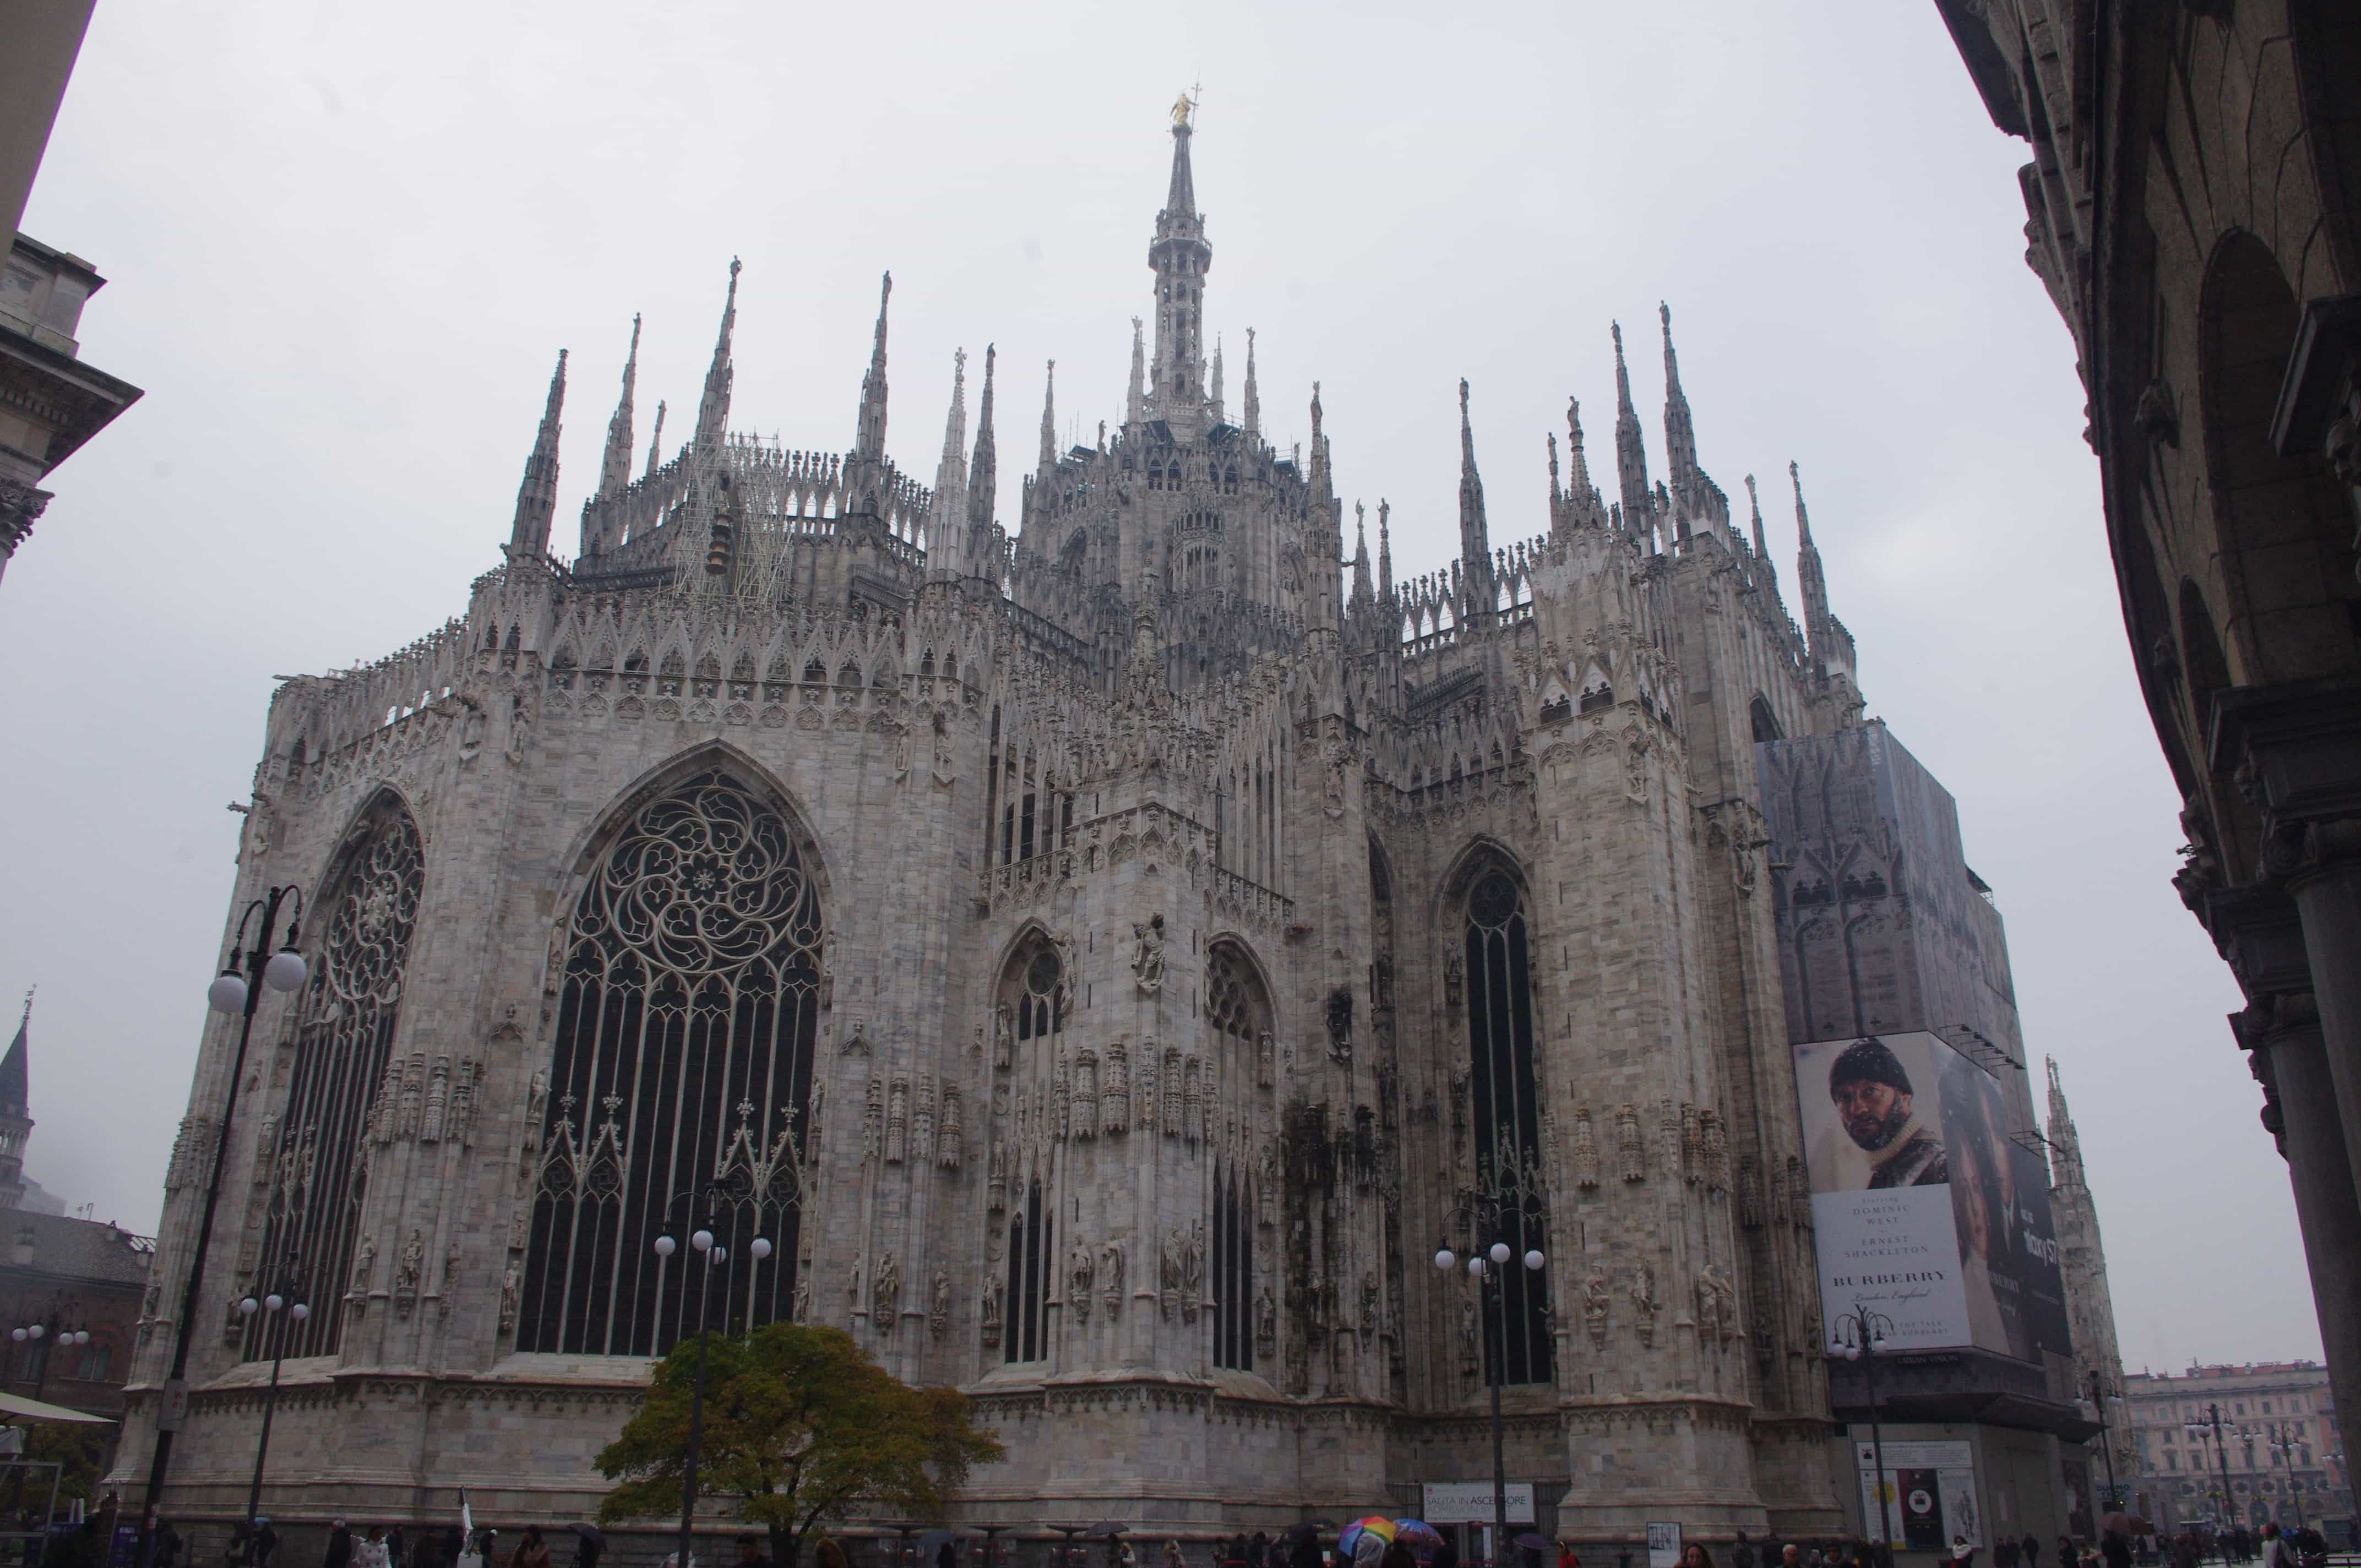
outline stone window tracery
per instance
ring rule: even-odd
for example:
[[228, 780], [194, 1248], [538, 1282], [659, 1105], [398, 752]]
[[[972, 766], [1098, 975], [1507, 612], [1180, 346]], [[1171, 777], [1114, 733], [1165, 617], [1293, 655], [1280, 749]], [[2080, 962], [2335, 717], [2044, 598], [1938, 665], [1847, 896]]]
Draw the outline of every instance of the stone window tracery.
[[[1246, 1372], [1254, 1369], [1256, 1348], [1254, 1312], [1257, 1201], [1251, 1151], [1235, 1138], [1227, 1138], [1214, 1167], [1210, 1235], [1214, 1365]], [[1262, 1069], [1271, 1015], [1267, 991], [1250, 958], [1235, 945], [1224, 940], [1209, 948], [1204, 1008], [1215, 1067], [1206, 1100], [1220, 1105], [1244, 1105], [1247, 1086], [1261, 1084], [1268, 1075]]]
[[[519, 1351], [646, 1355], [663, 1354], [693, 1322], [697, 1293], [677, 1288], [688, 1251], [660, 1260], [652, 1248], [655, 1235], [690, 1222], [691, 1194], [718, 1175], [736, 1190], [715, 1232], [730, 1256], [714, 1272], [714, 1319], [741, 1328], [789, 1318], [796, 1283], [800, 1171], [813, 1069], [823, 927], [818, 890], [785, 815], [723, 767], [688, 778], [633, 812], [578, 897], [567, 946], [516, 1340]], [[748, 1247], [757, 1234], [773, 1242], [771, 1257], [756, 1261]]]
[[[348, 835], [324, 907], [327, 913], [294, 1029], [294, 1058], [286, 1101], [264, 1119], [254, 1175], [266, 1211], [258, 1255], [241, 1258], [242, 1276], [298, 1261], [322, 1299], [350, 1288], [348, 1305], [365, 1308], [371, 1281], [353, 1276], [356, 1234], [368, 1183], [369, 1158], [399, 1114], [407, 1073], [391, 1052], [423, 881], [423, 845], [413, 818], [390, 795], [380, 796]], [[297, 1356], [334, 1354], [339, 1347], [346, 1312], [323, 1310], [287, 1328], [286, 1354]], [[269, 1354], [259, 1314], [246, 1324], [242, 1355], [254, 1361]]]
[[1053, 1168], [1049, 1150], [1073, 1133], [1072, 1120], [1084, 1113], [1076, 1103], [1077, 1064], [1068, 1062], [1062, 1031], [1071, 1007], [1070, 978], [1056, 945], [1038, 932], [1013, 953], [1003, 971], [998, 1001], [1013, 1018], [1016, 1123], [1014, 1185], [1022, 1197], [1011, 1204], [1005, 1253], [1006, 1322], [999, 1345], [1005, 1364], [1047, 1360], [1050, 1353], [1050, 1329], [1047, 1313], [1056, 1266], [1054, 1191], [1044, 1192]]
[[[1507, 1169], [1537, 1182], [1542, 1120], [1534, 1062], [1535, 1020], [1525, 892], [1506, 866], [1488, 859], [1472, 872], [1464, 905], [1465, 1002], [1471, 1058], [1472, 1114], [1479, 1182]], [[1554, 1381], [1545, 1277], [1515, 1266], [1501, 1272], [1506, 1299], [1506, 1341], [1497, 1317], [1483, 1314], [1487, 1350], [1509, 1385]], [[1537, 1200], [1507, 1215], [1505, 1239], [1515, 1253], [1546, 1247], [1543, 1218]]]

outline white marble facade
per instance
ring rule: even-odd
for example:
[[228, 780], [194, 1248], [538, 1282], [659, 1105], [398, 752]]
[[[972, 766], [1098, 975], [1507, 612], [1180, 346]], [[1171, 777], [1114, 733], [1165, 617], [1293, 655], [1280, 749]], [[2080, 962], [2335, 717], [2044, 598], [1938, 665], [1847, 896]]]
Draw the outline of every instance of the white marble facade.
[[[1357, 504], [1350, 550], [1314, 389], [1307, 454], [1266, 440], [1251, 346], [1235, 410], [1200, 335], [1210, 266], [1181, 122], [1125, 419], [1093, 446], [1058, 451], [1049, 407], [1015, 530], [994, 517], [991, 359], [971, 450], [963, 378], [932, 486], [887, 461], [884, 311], [850, 452], [823, 457], [729, 434], [730, 313], [689, 442], [635, 477], [631, 371], [573, 562], [548, 556], [563, 364], [506, 552], [451, 623], [372, 667], [288, 681], [273, 697], [232, 912], [271, 883], [307, 891], [313, 987], [266, 1003], [235, 1119], [172, 1499], [182, 1516], [239, 1508], [267, 1367], [230, 1311], [236, 1295], [296, 1255], [318, 1308], [278, 1411], [271, 1494], [286, 1509], [440, 1517], [457, 1485], [502, 1520], [581, 1518], [600, 1486], [590, 1464], [693, 1299], [648, 1245], [717, 1175], [733, 1184], [712, 1320], [837, 1323], [902, 1377], [965, 1387], [1009, 1448], [969, 1489], [968, 1518], [1016, 1523], [1122, 1518], [1183, 1533], [1366, 1511], [1404, 1482], [1489, 1475], [1477, 1298], [1429, 1262], [1458, 1191], [1505, 1168], [1533, 1186], [1523, 1234], [1550, 1262], [1507, 1317], [1510, 1475], [1538, 1482], [1566, 1534], [1620, 1540], [1666, 1516], [1705, 1537], [1832, 1525], [1825, 1383], [1752, 742], [1855, 721], [1853, 656], [1806, 535], [1798, 628], [1763, 547], [1701, 469], [1664, 323], [1668, 475], [1653, 484], [1621, 357], [1614, 505], [1591, 482], [1577, 420], [1538, 536], [1496, 550], [1467, 433], [1458, 563], [1397, 582], [1383, 510], [1374, 570]], [[207, 1028], [169, 1186], [158, 1279], [184, 1277], [235, 1031]], [[124, 1474], [140, 1475], [173, 1328], [169, 1288], [151, 1300]]]

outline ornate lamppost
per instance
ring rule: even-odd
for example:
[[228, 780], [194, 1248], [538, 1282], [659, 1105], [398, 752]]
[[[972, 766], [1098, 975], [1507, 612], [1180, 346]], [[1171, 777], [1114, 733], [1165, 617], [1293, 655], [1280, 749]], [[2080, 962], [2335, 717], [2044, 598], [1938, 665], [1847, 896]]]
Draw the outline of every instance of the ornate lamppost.
[[[1506, 1381], [1509, 1328], [1507, 1299], [1508, 1271], [1512, 1260], [1521, 1261], [1529, 1277], [1538, 1277], [1547, 1261], [1541, 1248], [1528, 1246], [1519, 1260], [1515, 1243], [1527, 1241], [1530, 1229], [1545, 1228], [1547, 1212], [1538, 1171], [1530, 1160], [1521, 1168], [1512, 1157], [1480, 1170], [1478, 1185], [1460, 1190], [1444, 1218], [1444, 1232], [1433, 1258], [1439, 1272], [1447, 1275], [1460, 1265], [1461, 1257], [1450, 1245], [1449, 1235], [1455, 1226], [1471, 1239], [1464, 1260], [1466, 1271], [1493, 1305], [1496, 1332], [1485, 1368], [1489, 1392], [1494, 1481], [1494, 1560], [1508, 1542], [1502, 1387]], [[1495, 1141], [1495, 1149], [1514, 1148], [1509, 1129], [1503, 1127]]]
[[2106, 1507], [2102, 1511], [2121, 1511], [2125, 1507], [2113, 1463], [2112, 1444], [2106, 1418], [2103, 1378], [2098, 1369], [2093, 1368], [2090, 1376], [2090, 1400], [2095, 1420], [2100, 1429], [2100, 1439], [2107, 1482]]
[[16, 1344], [31, 1346], [27, 1354], [32, 1357], [35, 1369], [33, 1398], [40, 1399], [50, 1363], [49, 1346], [87, 1345], [91, 1337], [86, 1329], [67, 1325], [61, 1298], [55, 1297], [36, 1321], [11, 1328], [9, 1338]]
[[2299, 1530], [2307, 1528], [2298, 1481], [2292, 1472], [2292, 1453], [2296, 1446], [2294, 1429], [2286, 1421], [2268, 1424], [2266, 1429], [2267, 1446], [2279, 1454], [2283, 1471], [2287, 1477], [2290, 1498], [2294, 1504]]
[[1874, 1485], [1880, 1507], [1881, 1545], [1892, 1547], [1892, 1531], [1883, 1454], [1874, 1367], [1876, 1359], [1894, 1325], [1886, 1315], [1866, 1309], [1857, 1302], [1851, 1310], [1839, 1315], [1830, 1325], [1829, 1354], [1861, 1363], [1866, 1379], [1872, 1429]]
[[[142, 1510], [137, 1562], [140, 1568], [153, 1568], [160, 1499], [169, 1474], [174, 1438], [186, 1410], [186, 1375], [237, 1096], [256, 1013], [263, 989], [294, 992], [304, 984], [307, 965], [297, 949], [302, 901], [299, 888], [273, 885], [243, 912], [228, 962], [208, 989], [208, 1004], [222, 1014], [242, 1017], [214, 1146], [206, 1191], [177, 1324], [173, 1357], [159, 1399], [154, 1451]], [[271, 950], [282, 904], [292, 901], [283, 947]], [[251, 948], [247, 945], [248, 928], [259, 916], [259, 929]]]
[[[2235, 1499], [2229, 1475], [2226, 1446], [2218, 1404], [2209, 1403], [2205, 1420], [2185, 1422], [2185, 1429], [2191, 1437], [2202, 1441], [2209, 1431], [2213, 1439], [2221, 1479], [2221, 1504], [2217, 1511], [2217, 1527], [2225, 1536], [2223, 1545], [2225, 1557], [2229, 1550], [2225, 1534], [2235, 1521], [2230, 1517]], [[2244, 1429], [2234, 1428], [2232, 1433], [2250, 1440], [2255, 1434]]]
[[[713, 1272], [728, 1260], [728, 1249], [719, 1244], [714, 1233], [725, 1203], [733, 1206], [749, 1195], [743, 1185], [723, 1180], [707, 1181], [697, 1192], [678, 1194], [672, 1206], [699, 1196], [708, 1219], [689, 1237], [690, 1247], [704, 1259], [705, 1266], [698, 1270], [697, 1318], [697, 1351], [689, 1431], [684, 1456], [683, 1498], [676, 1568], [690, 1568], [694, 1518], [702, 1434], [702, 1412], [708, 1365], [708, 1306]], [[675, 1238], [668, 1234], [657, 1235], [652, 1246], [659, 1258], [668, 1260], [678, 1251]], [[773, 1245], [767, 1238], [757, 1235], [747, 1249], [757, 1264], [772, 1255]]]
[[[309, 1317], [308, 1304], [292, 1299], [303, 1293], [301, 1276], [291, 1261], [282, 1270], [280, 1284], [259, 1299], [250, 1295], [238, 1301], [238, 1311], [250, 1320], [258, 1310], [267, 1314], [265, 1332], [274, 1335], [271, 1376], [258, 1440], [246, 1519], [249, 1526], [258, 1515], [262, 1485], [290, 1325], [302, 1322]], [[251, 1565], [258, 1547], [259, 1532], [248, 1528], [247, 1561]]]

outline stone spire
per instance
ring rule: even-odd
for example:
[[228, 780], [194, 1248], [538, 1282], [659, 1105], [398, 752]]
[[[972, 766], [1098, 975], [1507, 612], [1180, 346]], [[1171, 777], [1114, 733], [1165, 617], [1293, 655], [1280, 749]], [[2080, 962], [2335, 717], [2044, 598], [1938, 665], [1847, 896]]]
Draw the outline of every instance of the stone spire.
[[1810, 533], [1807, 510], [1800, 488], [1799, 466], [1791, 460], [1790, 472], [1795, 493], [1795, 515], [1799, 536], [1798, 555], [1798, 580], [1809, 650], [1815, 658], [1825, 661], [1831, 655], [1833, 629], [1821, 559]]
[[1145, 355], [1142, 318], [1135, 316], [1132, 320], [1134, 336], [1126, 411], [1126, 424], [1137, 427], [1145, 421], [1147, 414]]
[[641, 329], [641, 317], [635, 313], [630, 348], [622, 373], [620, 397], [609, 424], [598, 495], [602, 501], [620, 493], [628, 485], [632, 451], [633, 401], [636, 370], [636, 356]]
[[947, 420], [945, 439], [931, 499], [928, 543], [930, 576], [955, 576], [964, 575], [961, 557], [965, 554], [967, 465], [965, 455], [966, 428], [964, 389], [964, 348], [955, 351], [954, 388]]
[[1216, 345], [1213, 358], [1209, 396], [1208, 400], [1213, 422], [1222, 422], [1224, 398], [1224, 366], [1222, 342], [1217, 334]]
[[2086, 1188], [2084, 1168], [2077, 1134], [2062, 1087], [2059, 1067], [2054, 1058], [2047, 1058], [2048, 1094], [2047, 1140], [2049, 1145], [2052, 1185], [2055, 1189], [2075, 1190]]
[[546, 554], [555, 507], [558, 471], [559, 433], [566, 383], [566, 351], [561, 350], [550, 386], [535, 444], [525, 466], [518, 497], [509, 547], [511, 560], [538, 559]]
[[1196, 210], [1191, 159], [1190, 106], [1184, 99], [1172, 122], [1173, 159], [1166, 204], [1159, 214], [1148, 260], [1157, 274], [1157, 335], [1150, 396], [1159, 411], [1169, 415], [1191, 409], [1202, 395], [1203, 367], [1202, 339], [1203, 280], [1210, 268], [1212, 247], [1204, 240], [1202, 217]]
[[1555, 435], [1554, 432], [1546, 433], [1547, 464], [1549, 478], [1549, 499], [1551, 514], [1554, 520], [1563, 501], [1560, 479], [1559, 455]]
[[973, 455], [967, 472], [967, 575], [976, 576], [993, 576], [992, 538], [995, 501], [996, 470], [993, 414], [995, 348], [988, 344]]
[[1696, 443], [1691, 411], [1681, 385], [1676, 356], [1670, 329], [1669, 305], [1660, 302], [1666, 388], [1664, 428], [1672, 492], [1685, 500], [1697, 475]]
[[1390, 601], [1394, 596], [1392, 567], [1389, 543], [1389, 502], [1381, 497], [1380, 507], [1380, 535], [1378, 563], [1378, 580], [1377, 591], [1380, 598]]
[[1044, 479], [1053, 471], [1057, 461], [1057, 445], [1054, 406], [1054, 358], [1048, 361], [1045, 383], [1045, 399], [1040, 427], [1038, 474]]
[[1624, 526], [1648, 539], [1653, 551], [1653, 503], [1647, 474], [1643, 439], [1632, 400], [1620, 323], [1610, 324], [1615, 347], [1618, 412], [1616, 427], [1616, 450], [1620, 500]]
[[645, 476], [653, 477], [660, 465], [662, 430], [666, 411], [665, 400], [660, 400], [653, 429], [646, 464]]
[[1243, 429], [1249, 437], [1258, 437], [1260, 433], [1259, 403], [1255, 355], [1256, 330], [1250, 327], [1246, 329], [1248, 350], [1242, 402]]
[[861, 463], [882, 466], [884, 460], [887, 413], [887, 309], [891, 288], [891, 273], [885, 272], [881, 286], [880, 307], [874, 329], [872, 359], [863, 378], [857, 422], [856, 456]]
[[1356, 544], [1353, 563], [1349, 606], [1356, 616], [1367, 614], [1373, 604], [1375, 596], [1372, 583], [1370, 556], [1366, 533], [1365, 512], [1362, 503], [1356, 500], [1355, 507], [1356, 524]]
[[33, 1124], [28, 1106], [28, 1030], [33, 994], [27, 991], [19, 1026], [5, 1056], [0, 1058], [0, 1209], [20, 1209], [27, 1188], [21, 1167]]
[[1750, 474], [1745, 477], [1745, 485], [1750, 499], [1752, 544], [1756, 557], [1756, 565], [1775, 591], [1776, 582], [1775, 564], [1768, 552], [1763, 522], [1761, 512], [1755, 476]]
[[1474, 455], [1469, 411], [1470, 384], [1463, 378], [1459, 384], [1462, 450], [1462, 471], [1459, 491], [1460, 553], [1466, 578], [1466, 607], [1469, 616], [1488, 613], [1495, 608], [1493, 565], [1482, 488]]
[[730, 268], [730, 283], [711, 364], [704, 385], [695, 438], [696, 449], [702, 458], [717, 455], [726, 432], [734, 373], [731, 352], [735, 311], [735, 293], [741, 263], [734, 257]]

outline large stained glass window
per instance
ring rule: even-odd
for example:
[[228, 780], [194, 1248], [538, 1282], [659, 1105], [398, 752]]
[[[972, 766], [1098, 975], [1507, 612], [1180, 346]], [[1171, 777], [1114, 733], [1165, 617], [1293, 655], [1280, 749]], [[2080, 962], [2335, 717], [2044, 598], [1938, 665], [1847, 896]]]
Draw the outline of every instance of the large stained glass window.
[[[1527, 1172], [1538, 1164], [1541, 1122], [1534, 1061], [1535, 1023], [1525, 896], [1520, 882], [1502, 865], [1489, 862], [1477, 870], [1468, 887], [1465, 910], [1466, 1003], [1471, 1055], [1473, 1114], [1481, 1179], [1506, 1169]], [[1544, 1383], [1554, 1380], [1545, 1277], [1513, 1264], [1501, 1272], [1507, 1329], [1490, 1310], [1483, 1314], [1488, 1376], [1507, 1384]], [[1506, 1214], [1503, 1239], [1516, 1254], [1545, 1246], [1543, 1216], [1536, 1202]]]
[[[725, 766], [698, 773], [634, 811], [586, 886], [575, 909], [567, 947], [516, 1343], [519, 1351], [652, 1355], [696, 1331], [698, 1304], [709, 1288], [712, 1326], [739, 1329], [790, 1317], [797, 1249], [796, 1172], [806, 1135], [816, 1032], [822, 915], [818, 889], [785, 816]], [[652, 1249], [658, 1234], [684, 1236], [703, 1220], [700, 1189], [721, 1171], [735, 1191], [714, 1229], [729, 1257], [695, 1290], [682, 1288], [681, 1270], [702, 1266], [686, 1245], [667, 1260]], [[749, 1247], [758, 1234], [772, 1241], [771, 1256], [757, 1261]]]

